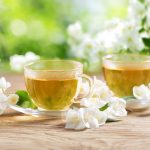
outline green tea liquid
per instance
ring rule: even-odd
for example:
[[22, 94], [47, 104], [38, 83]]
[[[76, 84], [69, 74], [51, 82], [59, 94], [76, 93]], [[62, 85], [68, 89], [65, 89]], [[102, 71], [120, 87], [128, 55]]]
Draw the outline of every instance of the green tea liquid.
[[150, 83], [150, 68], [132, 68], [129, 66], [130, 67], [122, 68], [111, 68], [103, 67], [103, 71], [105, 79], [107, 83], [107, 84], [111, 90], [116, 94], [114, 95], [121, 97], [128, 96], [132, 95], [132, 88], [137, 85], [137, 86], [143, 84], [148, 85], [146, 84]]

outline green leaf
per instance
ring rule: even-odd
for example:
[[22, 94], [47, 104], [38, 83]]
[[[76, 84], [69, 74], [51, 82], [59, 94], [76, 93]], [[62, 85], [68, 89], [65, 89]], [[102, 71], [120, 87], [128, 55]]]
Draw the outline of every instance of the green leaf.
[[150, 38], [144, 38], [142, 39], [145, 46], [150, 47]]
[[141, 20], [141, 26], [143, 27], [145, 24], [147, 20], [147, 17], [146, 16], [142, 18], [144, 19]]
[[144, 3], [146, 1], [144, 0], [138, 0], [139, 2]]
[[145, 48], [139, 52], [141, 53], [139, 54], [146, 55], [150, 55], [150, 48]]
[[109, 107], [109, 103], [106, 103], [105, 105], [98, 109], [101, 111], [104, 111], [105, 110]]
[[127, 96], [122, 98], [127, 101], [127, 100], [134, 99], [136, 98], [133, 96]]
[[142, 27], [139, 31], [139, 33], [141, 33], [145, 31], [144, 27], [143, 29]]
[[144, 0], [139, 0], [139, 2], [144, 3], [146, 1]]
[[16, 90], [16, 94], [19, 96], [19, 100], [17, 104], [17, 105], [22, 107], [25, 108], [29, 108], [36, 109], [37, 108], [33, 103], [27, 91], [22, 90], [18, 90], [17, 92]]
[[144, 3], [146, 1], [144, 0], [139, 0], [139, 2]]

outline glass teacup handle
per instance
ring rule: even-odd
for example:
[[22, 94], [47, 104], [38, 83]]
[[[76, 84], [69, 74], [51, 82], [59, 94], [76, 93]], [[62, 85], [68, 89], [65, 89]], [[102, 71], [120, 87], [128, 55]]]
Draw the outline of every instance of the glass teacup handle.
[[[81, 77], [87, 80], [89, 85], [89, 91], [86, 93], [80, 93], [80, 92], [79, 90], [79, 94], [75, 99], [75, 101], [85, 98], [87, 98], [91, 96], [93, 89], [93, 79], [92, 81], [91, 77], [87, 76], [89, 75], [83, 74], [82, 73]], [[81, 84], [83, 84], [82, 82]], [[81, 86], [80, 87], [81, 89]]]

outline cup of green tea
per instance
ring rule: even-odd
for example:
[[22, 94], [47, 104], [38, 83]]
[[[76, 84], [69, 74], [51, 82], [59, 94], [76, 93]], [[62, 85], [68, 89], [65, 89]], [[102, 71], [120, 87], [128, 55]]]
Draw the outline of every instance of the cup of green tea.
[[69, 60], [40, 60], [27, 64], [24, 68], [24, 74], [26, 86], [28, 92], [31, 97], [33, 102], [39, 109], [44, 110], [64, 110], [68, 109], [75, 99], [77, 99], [81, 98], [81, 95], [79, 96], [80, 87], [82, 83], [82, 78], [84, 78], [88, 81], [90, 86], [89, 91], [88, 93], [84, 94], [82, 94], [82, 99], [83, 97], [87, 97], [90, 95], [92, 87], [92, 81], [90, 77], [86, 75], [83, 74], [83, 66], [80, 62]]
[[135, 54], [114, 54], [112, 55], [107, 55], [103, 57], [103, 71], [106, 82], [110, 89], [113, 91], [116, 96], [123, 97], [132, 95], [132, 89], [135, 85], [136, 86], [143, 84], [148, 85], [146, 84], [150, 83], [150, 56]]

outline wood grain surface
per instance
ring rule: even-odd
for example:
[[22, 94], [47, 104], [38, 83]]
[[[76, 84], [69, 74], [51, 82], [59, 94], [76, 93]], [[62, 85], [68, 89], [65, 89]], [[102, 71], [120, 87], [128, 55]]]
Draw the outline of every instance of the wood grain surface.
[[[106, 125], [102, 126], [98, 129], [91, 129], [80, 131], [66, 130], [64, 128], [65, 120], [60, 120], [27, 116], [10, 110], [8, 110], [4, 115], [0, 116], [0, 150], [136, 150], [150, 150], [150, 114], [145, 114], [141, 115], [130, 113], [123, 121], [107, 123]], [[6, 75], [4, 74], [7, 79], [13, 84], [13, 88], [10, 90], [22, 89], [20, 88], [25, 88], [23, 78], [21, 75]]]

